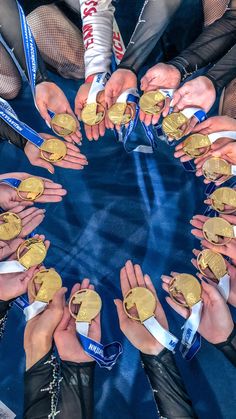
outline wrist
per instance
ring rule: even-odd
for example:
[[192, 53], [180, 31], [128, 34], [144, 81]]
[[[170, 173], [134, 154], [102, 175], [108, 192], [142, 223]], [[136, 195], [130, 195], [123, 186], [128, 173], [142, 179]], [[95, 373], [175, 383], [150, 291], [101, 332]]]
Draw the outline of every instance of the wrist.
[[117, 72], [119, 70], [129, 71], [136, 76], [137, 79], [137, 74], [136, 70], [132, 67], [125, 65], [124, 65], [121, 63], [120, 63], [117, 68]]
[[34, 340], [34, 343], [30, 343], [29, 345], [25, 344], [24, 346], [26, 357], [26, 371], [34, 365], [50, 351], [52, 347], [52, 340], [45, 339], [45, 340], [42, 339], [38, 342]]

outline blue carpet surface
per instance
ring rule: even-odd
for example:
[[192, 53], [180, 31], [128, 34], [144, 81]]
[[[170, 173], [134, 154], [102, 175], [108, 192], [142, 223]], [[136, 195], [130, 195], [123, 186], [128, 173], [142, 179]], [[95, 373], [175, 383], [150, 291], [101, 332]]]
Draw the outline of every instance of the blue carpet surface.
[[[121, 296], [119, 281], [119, 270], [128, 258], [142, 265], [144, 271], [151, 275], [167, 314], [171, 330], [180, 338], [183, 320], [165, 305], [165, 293], [161, 289], [160, 275], [175, 270], [182, 272], [194, 272], [190, 262], [192, 249], [199, 244], [190, 233], [189, 219], [195, 214], [203, 212], [204, 187], [201, 180], [184, 171], [180, 163], [173, 158], [173, 149], [161, 141], [154, 155], [126, 154], [122, 144], [115, 140], [112, 131], [107, 131], [106, 136], [97, 142], [88, 142], [84, 136], [82, 152], [88, 156], [89, 164], [83, 171], [57, 169], [53, 177], [42, 169], [31, 167], [23, 153], [6, 142], [0, 145], [0, 172], [24, 171], [37, 175], [47, 176], [60, 183], [69, 191], [62, 203], [45, 205], [47, 212], [45, 220], [37, 230], [52, 241], [46, 261], [46, 267], [55, 267], [62, 276], [64, 284], [70, 289], [74, 283], [88, 276], [96, 287], [103, 300], [102, 319], [102, 340], [104, 344], [118, 339], [124, 345], [124, 352], [111, 372], [97, 368], [95, 384], [95, 419], [142, 419], [144, 415], [148, 419], [156, 419], [158, 416], [147, 379], [140, 365], [139, 353], [129, 343], [120, 332], [113, 299]], [[235, 371], [221, 353], [203, 341], [202, 349], [194, 360], [188, 363], [176, 355], [177, 362], [199, 418], [235, 419], [236, 392], [235, 387]], [[14, 306], [9, 315], [6, 333], [0, 347], [0, 399], [17, 414], [17, 419], [22, 418], [24, 357], [23, 348], [24, 319], [22, 313]], [[33, 105], [28, 86], [13, 103], [20, 118], [42, 133], [48, 131]], [[58, 77], [53, 76], [66, 93], [72, 104], [79, 83], [62, 80]], [[137, 135], [144, 135], [138, 128]]]

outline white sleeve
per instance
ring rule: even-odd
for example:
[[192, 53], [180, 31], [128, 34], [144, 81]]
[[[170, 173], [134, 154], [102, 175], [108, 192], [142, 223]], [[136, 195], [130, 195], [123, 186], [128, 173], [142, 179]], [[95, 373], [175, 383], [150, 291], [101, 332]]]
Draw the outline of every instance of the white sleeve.
[[112, 56], [112, 44], [113, 28], [114, 8], [111, 3], [112, 0], [80, 0], [81, 16], [83, 24], [83, 37], [85, 50], [85, 54], [84, 58], [85, 62], [85, 75], [86, 79], [90, 75], [102, 72], [110, 71], [111, 60]]

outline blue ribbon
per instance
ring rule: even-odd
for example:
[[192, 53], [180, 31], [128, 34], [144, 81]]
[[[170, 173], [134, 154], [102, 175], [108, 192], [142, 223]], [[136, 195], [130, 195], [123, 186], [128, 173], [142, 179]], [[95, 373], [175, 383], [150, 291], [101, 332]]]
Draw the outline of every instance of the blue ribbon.
[[123, 351], [122, 345], [116, 341], [109, 344], [105, 346], [81, 334], [78, 334], [81, 343], [85, 352], [97, 362], [99, 366], [107, 369], [111, 370], [112, 368]]
[[192, 344], [190, 347], [181, 342], [180, 347], [179, 349], [184, 359], [188, 361], [192, 360], [199, 350], [200, 350], [201, 346], [201, 337], [199, 333], [197, 332], [195, 336]]
[[21, 296], [19, 297], [14, 300], [14, 304], [20, 309], [23, 311], [25, 308], [29, 306], [29, 302], [28, 301], [24, 296]]
[[2, 101], [0, 101], [0, 118], [2, 119], [17, 132], [26, 139], [39, 148], [41, 147], [45, 140], [35, 131], [26, 124], [18, 119], [15, 113], [12, 109], [8, 103], [8, 108], [4, 105]]
[[0, 183], [4, 183], [14, 188], [16, 188], [20, 185], [21, 181], [21, 180], [14, 178], [4, 178], [6, 179], [2, 179], [1, 178]]

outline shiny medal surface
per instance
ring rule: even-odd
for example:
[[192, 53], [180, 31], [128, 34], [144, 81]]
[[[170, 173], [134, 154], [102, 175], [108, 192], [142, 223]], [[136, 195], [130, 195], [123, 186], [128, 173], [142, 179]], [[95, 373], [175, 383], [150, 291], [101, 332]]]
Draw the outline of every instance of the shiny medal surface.
[[125, 125], [131, 121], [134, 117], [135, 113], [132, 107], [129, 103], [118, 103], [118, 102], [113, 105], [112, 105], [108, 111], [108, 116], [111, 122], [115, 125]]
[[171, 281], [169, 285], [169, 292], [172, 299], [179, 305], [190, 308], [192, 307], [201, 300], [201, 286], [197, 279], [193, 276], [188, 274], [177, 274]]
[[211, 144], [210, 140], [209, 140], [208, 136], [201, 134], [196, 133], [191, 135], [184, 141], [183, 146], [183, 150], [189, 157], [196, 158], [204, 155], [210, 150]]
[[198, 254], [197, 261], [197, 265], [200, 272], [207, 278], [218, 283], [220, 279], [226, 275], [227, 273], [227, 267], [225, 261], [225, 260], [221, 254], [213, 251], [209, 249], [204, 249]]
[[[52, 300], [56, 292], [61, 288], [62, 284], [62, 280], [59, 274], [52, 268], [46, 269], [41, 270], [35, 274], [29, 284], [29, 290], [30, 294], [35, 301], [39, 301], [43, 302], [48, 303]], [[38, 284], [40, 287], [38, 291], [35, 290]]]
[[24, 268], [28, 269], [34, 266], [36, 266], [42, 263], [46, 256], [47, 252], [44, 242], [39, 239], [31, 238], [27, 240], [26, 240], [18, 247], [17, 252], [17, 259]]
[[40, 148], [41, 156], [44, 160], [51, 162], [56, 162], [61, 161], [65, 157], [67, 152], [67, 148], [64, 142], [56, 138], [51, 138], [47, 140], [46, 140]]
[[35, 177], [30, 177], [21, 181], [20, 185], [18, 186], [16, 190], [18, 195], [22, 200], [26, 200], [33, 201], [37, 199], [43, 194], [44, 190], [44, 183], [42, 179]]
[[58, 135], [64, 137], [75, 133], [77, 129], [77, 122], [75, 118], [71, 115], [66, 113], [60, 113], [62, 114], [57, 114], [52, 118], [51, 123], [51, 127], [54, 132]]
[[222, 245], [227, 243], [231, 241], [232, 238], [234, 238], [234, 232], [233, 227], [229, 222], [222, 218], [216, 217], [215, 217], [208, 219], [203, 225], [203, 234], [205, 239], [209, 242], [215, 245]]
[[99, 103], [95, 102], [96, 103], [90, 103], [86, 104], [82, 110], [81, 115], [81, 119], [86, 125], [93, 126], [98, 125], [105, 117], [105, 110], [104, 106]]
[[165, 96], [159, 91], [151, 91], [143, 94], [140, 99], [139, 105], [142, 111], [147, 114], [150, 115], [158, 115], [162, 109], [162, 106], [157, 106], [161, 103], [165, 101]]
[[[136, 287], [129, 290], [125, 296], [123, 302], [123, 306], [126, 313], [128, 317], [134, 320], [138, 321], [143, 322], [153, 316], [155, 311], [156, 305], [156, 299], [152, 292], [146, 288], [142, 287]], [[129, 310], [136, 309], [137, 315], [135, 315]]]
[[[220, 181], [223, 177], [222, 182], [224, 182], [231, 177], [231, 167], [229, 163], [225, 160], [221, 158], [215, 157], [213, 157], [205, 161], [202, 167], [202, 171], [205, 178], [213, 182]], [[226, 176], [227, 178], [224, 177]]]
[[172, 113], [166, 116], [163, 120], [162, 124], [162, 128], [167, 137], [171, 140], [178, 140], [182, 138], [184, 130], [180, 128], [187, 123], [188, 123], [188, 119], [183, 113], [179, 112], [177, 113]]
[[[101, 311], [102, 303], [101, 299], [98, 293], [93, 290], [87, 289], [82, 289], [71, 296], [69, 303], [69, 310], [71, 314], [76, 320], [76, 322], [81, 322], [90, 323], [99, 313]], [[75, 310], [72, 310], [72, 305], [79, 305], [78, 310], [75, 315]]]
[[21, 232], [22, 228], [22, 224], [21, 219], [18, 215], [11, 212], [0, 213], [0, 240], [7, 240], [5, 241], [11, 240], [17, 237]]
[[232, 188], [226, 187], [222, 187], [217, 189], [210, 195], [211, 203], [212, 208], [216, 210], [217, 212], [227, 214], [231, 214], [235, 212], [236, 210], [236, 190]]

